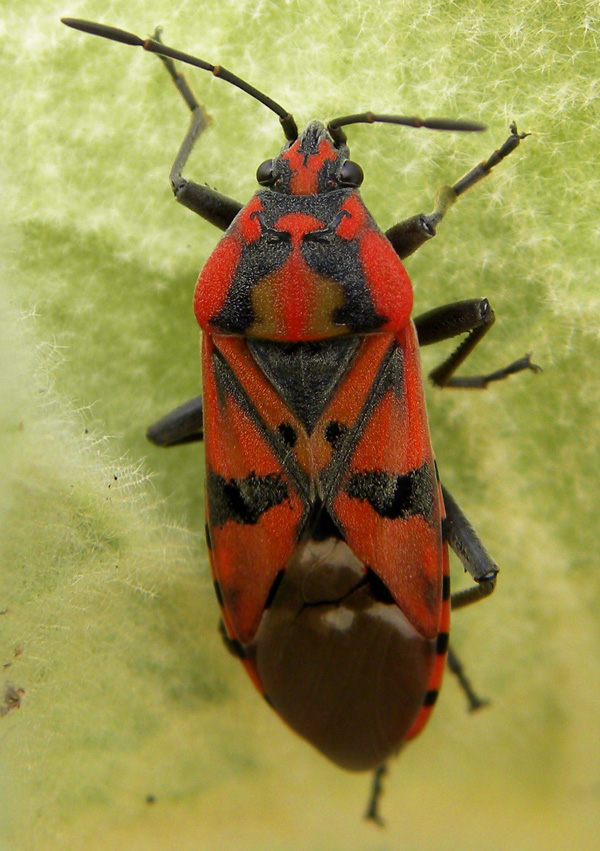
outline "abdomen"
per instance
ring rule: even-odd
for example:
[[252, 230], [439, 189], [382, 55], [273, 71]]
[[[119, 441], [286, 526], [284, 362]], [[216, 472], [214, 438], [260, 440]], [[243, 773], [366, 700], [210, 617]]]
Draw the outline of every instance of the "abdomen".
[[436, 656], [436, 641], [423, 638], [389, 596], [380, 580], [355, 557], [345, 542], [331, 538], [323, 541], [309, 540], [302, 544], [283, 575], [249, 651], [270, 704], [292, 728], [338, 765], [351, 770], [364, 770], [376, 767], [397, 752], [423, 706], [430, 684]]

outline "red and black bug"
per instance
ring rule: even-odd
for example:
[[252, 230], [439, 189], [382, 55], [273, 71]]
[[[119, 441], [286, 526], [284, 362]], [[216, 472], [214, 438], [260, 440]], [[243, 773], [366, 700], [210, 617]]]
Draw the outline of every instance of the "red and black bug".
[[[378, 820], [377, 801], [384, 762], [422, 729], [436, 700], [447, 658], [474, 708], [481, 704], [448, 646], [449, 611], [491, 594], [499, 571], [447, 490], [440, 485], [430, 443], [418, 348], [465, 333], [462, 343], [430, 376], [437, 386], [482, 388], [517, 371], [538, 369], [528, 355], [486, 376], [458, 377], [453, 374], [495, 321], [487, 299], [470, 299], [436, 309], [412, 319], [412, 287], [402, 261], [432, 237], [449, 206], [521, 143], [515, 125], [503, 146], [452, 186], [442, 187], [434, 212], [406, 219], [382, 234], [360, 198], [363, 170], [349, 158], [344, 125], [380, 122], [458, 131], [484, 130], [473, 122], [362, 113], [310, 124], [300, 135], [289, 112], [232, 73], [163, 45], [157, 33], [149, 40], [100, 24], [64, 19], [69, 26], [158, 53], [192, 113], [192, 121], [170, 175], [177, 200], [226, 232], [201, 272], [194, 297], [195, 312], [203, 334], [203, 394], [167, 415], [148, 430], [149, 439], [162, 446], [204, 439], [206, 458], [207, 538], [226, 644], [241, 660], [258, 689], [286, 722], [338, 765], [351, 770], [376, 770], [367, 816]], [[207, 69], [259, 100], [279, 116], [287, 141], [280, 154], [257, 168], [260, 188], [245, 206], [181, 176], [192, 146], [206, 125], [206, 115], [173, 58]], [[450, 597], [448, 545], [455, 551], [476, 585]]]

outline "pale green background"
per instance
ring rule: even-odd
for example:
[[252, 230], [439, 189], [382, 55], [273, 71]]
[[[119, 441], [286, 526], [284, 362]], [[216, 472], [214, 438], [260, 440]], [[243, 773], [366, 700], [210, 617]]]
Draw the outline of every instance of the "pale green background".
[[[113, 2], [4, 2], [1, 11], [3, 258], [0, 383], [2, 431], [0, 646], [3, 681], [25, 690], [21, 708], [0, 717], [0, 847], [8, 849], [341, 849], [565, 849], [595, 846], [600, 805], [598, 503], [599, 335], [599, 8], [596, 2], [392, 0]], [[385, 832], [361, 822], [368, 778], [337, 770], [282, 725], [221, 647], [202, 531], [202, 450], [194, 446], [162, 453], [145, 444], [144, 428], [159, 415], [199, 390], [198, 334], [190, 304], [196, 274], [218, 239], [218, 232], [172, 201], [166, 175], [188, 118], [156, 58], [74, 32], [57, 23], [65, 14], [99, 20], [146, 34], [161, 23], [168, 43], [236, 70], [294, 112], [299, 122], [365, 109], [480, 119], [491, 126], [487, 135], [436, 134], [389, 127], [350, 128], [352, 155], [365, 169], [364, 198], [382, 227], [430, 206], [435, 187], [457, 177], [505, 139], [511, 118], [534, 134], [497, 172], [453, 209], [435, 241], [406, 263], [415, 282], [417, 310], [461, 298], [488, 295], [497, 312], [498, 324], [472, 360], [472, 371], [495, 368], [531, 349], [545, 372], [518, 376], [481, 394], [429, 391], [432, 432], [441, 473], [503, 569], [495, 598], [455, 618], [454, 639], [478, 688], [493, 698], [493, 707], [471, 718], [454, 682], [448, 681], [427, 731], [394, 764], [384, 799]], [[245, 201], [254, 190], [255, 167], [282, 144], [278, 121], [266, 109], [208, 74], [189, 72], [214, 121], [187, 173]], [[444, 346], [424, 354], [426, 369], [439, 360]]]

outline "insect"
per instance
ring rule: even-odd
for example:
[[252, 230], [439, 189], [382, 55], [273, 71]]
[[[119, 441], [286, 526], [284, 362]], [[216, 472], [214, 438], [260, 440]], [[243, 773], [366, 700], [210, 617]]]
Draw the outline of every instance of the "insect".
[[[447, 489], [440, 484], [430, 442], [418, 348], [464, 334], [461, 345], [429, 375], [436, 386], [481, 388], [522, 370], [539, 370], [527, 355], [487, 375], [461, 377], [454, 374], [491, 326], [495, 316], [487, 299], [474, 298], [440, 307], [411, 319], [413, 291], [402, 261], [433, 237], [449, 207], [519, 145], [524, 136], [513, 123], [504, 145], [451, 186], [441, 187], [432, 213], [407, 218], [382, 233], [361, 200], [362, 168], [350, 158], [344, 126], [379, 122], [452, 131], [478, 131], [486, 128], [475, 122], [362, 113], [335, 118], [326, 125], [313, 120], [300, 135], [290, 112], [228, 70], [165, 46], [158, 31], [148, 40], [105, 25], [63, 18], [70, 27], [151, 51], [160, 57], [191, 112], [191, 123], [170, 173], [176, 200], [226, 232], [199, 276], [193, 304], [203, 335], [203, 392], [150, 427], [148, 437], [162, 447], [205, 439], [207, 538], [225, 641], [270, 705], [297, 732], [343, 769], [375, 771], [366, 817], [379, 821], [378, 800], [386, 761], [423, 728], [435, 704], [447, 660], [465, 690], [471, 709], [481, 704], [448, 644], [450, 611], [486, 597], [494, 590], [498, 569]], [[286, 141], [280, 154], [257, 167], [259, 189], [246, 205], [182, 177], [187, 158], [207, 123], [206, 113], [173, 59], [195, 65], [236, 86], [278, 114]], [[448, 546], [455, 551], [475, 584], [450, 596]]]

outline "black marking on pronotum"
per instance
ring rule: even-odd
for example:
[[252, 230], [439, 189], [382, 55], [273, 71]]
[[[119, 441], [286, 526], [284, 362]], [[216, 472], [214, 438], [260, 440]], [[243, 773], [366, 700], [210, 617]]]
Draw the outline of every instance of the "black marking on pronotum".
[[444, 575], [442, 579], [442, 601], [446, 601], [450, 599], [451, 588], [450, 581], [450, 575]]
[[423, 703], [424, 706], [433, 706], [436, 702], [438, 697], [439, 691], [437, 690], [430, 690], [426, 692]]
[[367, 287], [360, 257], [360, 245], [358, 241], [343, 239], [332, 230], [331, 237], [323, 239], [304, 238], [301, 247], [302, 257], [311, 270], [323, 277], [337, 282], [342, 288], [344, 303], [333, 311], [332, 320], [337, 325], [344, 325], [357, 334], [367, 333], [377, 330], [387, 321], [387, 317], [377, 313]]
[[252, 304], [252, 292], [254, 287], [269, 274], [278, 271], [291, 254], [292, 248], [290, 241], [260, 239], [248, 243], [244, 243], [239, 262], [220, 312], [211, 318], [210, 324], [218, 330], [242, 335], [252, 326], [256, 319]]
[[444, 655], [447, 653], [449, 642], [449, 632], [439, 632], [436, 642], [436, 653], [439, 655]]
[[429, 522], [433, 522], [434, 486], [435, 482], [428, 464], [424, 462], [422, 466], [404, 474], [391, 473], [383, 470], [377, 470], [351, 474], [344, 490], [350, 497], [368, 502], [379, 516], [389, 519], [405, 519], [412, 515], [421, 515]]
[[263, 372], [289, 407], [296, 415], [310, 434], [323, 410], [329, 402], [348, 369], [360, 344], [359, 337], [343, 337], [323, 342], [285, 343], [254, 339], [248, 339], [248, 347]]
[[[282, 197], [282, 192], [274, 192], [270, 189], [259, 192], [261, 207], [259, 221], [262, 228], [261, 238], [243, 244], [237, 267], [221, 309], [209, 322], [214, 328], [229, 333], [244, 334], [260, 317], [255, 314], [252, 298], [254, 289], [269, 275], [279, 272], [293, 251], [290, 234], [278, 227], [279, 221], [287, 214], [300, 214], [310, 215], [323, 225], [314, 232], [306, 234], [300, 246], [301, 256], [312, 272], [338, 283], [343, 294], [343, 304], [333, 310], [331, 319], [335, 324], [344, 325], [357, 334], [366, 333], [379, 329], [388, 319], [376, 312], [366, 280], [358, 242], [341, 238], [329, 224], [335, 222], [340, 212], [340, 206], [352, 190], [306, 196]], [[289, 166], [285, 160], [278, 160], [275, 169], [280, 179], [284, 170], [289, 177]], [[327, 239], [320, 238], [327, 231]], [[375, 227], [371, 219], [368, 225]]]
[[207, 543], [207, 547], [209, 551], [212, 550], [212, 542], [209, 524], [206, 521], [205, 526], [205, 538]]
[[281, 504], [288, 496], [287, 486], [279, 474], [275, 473], [259, 476], [253, 472], [244, 478], [236, 479], [227, 479], [209, 470], [207, 478], [207, 492], [211, 523], [219, 527], [230, 521], [246, 525], [255, 525], [264, 513], [275, 506]]

